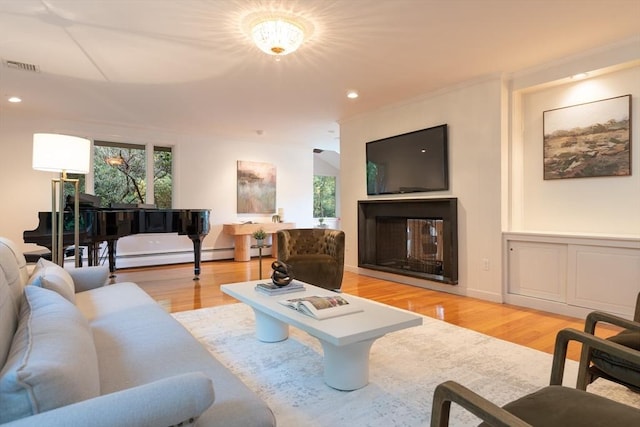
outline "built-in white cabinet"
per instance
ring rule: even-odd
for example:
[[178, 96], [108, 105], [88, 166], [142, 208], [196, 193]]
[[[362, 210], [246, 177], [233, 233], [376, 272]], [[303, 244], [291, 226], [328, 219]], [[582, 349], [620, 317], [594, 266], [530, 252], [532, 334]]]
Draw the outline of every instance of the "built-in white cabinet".
[[567, 249], [566, 245], [538, 242], [516, 241], [509, 241], [508, 252], [509, 280], [509, 292], [515, 294], [553, 301], [566, 302], [567, 260]]
[[541, 233], [503, 233], [504, 287], [503, 292], [505, 302], [567, 315], [581, 317], [594, 310], [601, 310], [621, 315], [628, 318], [632, 317], [637, 294], [640, 290], [640, 238], [628, 237], [573, 235]]

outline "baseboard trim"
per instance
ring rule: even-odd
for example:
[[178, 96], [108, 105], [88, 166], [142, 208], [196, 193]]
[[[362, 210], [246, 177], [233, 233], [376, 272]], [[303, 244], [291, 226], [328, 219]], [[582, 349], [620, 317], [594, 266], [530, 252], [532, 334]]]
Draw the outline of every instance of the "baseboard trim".
[[[120, 254], [116, 254], [116, 269], [129, 268], [188, 263], [194, 263], [193, 250], [177, 250], [173, 251]], [[201, 262], [209, 261], [234, 259], [234, 248], [230, 248], [209, 248], [201, 250]], [[259, 254], [257, 249], [251, 249], [251, 257], [258, 257]], [[64, 265], [73, 266], [73, 258], [66, 259]], [[263, 250], [263, 256], [271, 256], [270, 249]], [[100, 264], [104, 265], [108, 265], [108, 261], [105, 257]], [[88, 260], [84, 257], [82, 265], [88, 265]]]
[[409, 285], [442, 292], [479, 299], [496, 303], [503, 303], [505, 302], [501, 294], [474, 289], [470, 289], [460, 285], [449, 285], [416, 278], [389, 273], [352, 266], [345, 266], [345, 270], [357, 274]]
[[[505, 297], [505, 303], [514, 305], [557, 314], [571, 317], [584, 319], [591, 312], [595, 311], [595, 309], [570, 305], [565, 303], [557, 302], [513, 294], [507, 294]], [[633, 313], [621, 313], [611, 312], [611, 313], [630, 319], [633, 317]]]
[[474, 289], [467, 289], [467, 293], [466, 296], [488, 301], [496, 303], [504, 303], [503, 295], [490, 292]]
[[436, 291], [444, 292], [457, 295], [466, 296], [466, 289], [459, 285], [453, 285], [443, 284], [439, 282], [435, 282], [424, 279], [416, 278], [408, 276], [404, 276], [386, 272], [357, 267], [353, 267], [345, 266], [345, 270], [353, 273], [376, 278], [423, 288]]

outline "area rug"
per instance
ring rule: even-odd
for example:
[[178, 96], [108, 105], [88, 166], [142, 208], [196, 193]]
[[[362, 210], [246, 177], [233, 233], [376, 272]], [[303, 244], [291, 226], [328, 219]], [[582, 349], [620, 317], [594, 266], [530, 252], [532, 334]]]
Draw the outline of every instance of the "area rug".
[[[174, 317], [186, 327], [219, 360], [269, 404], [280, 427], [307, 426], [429, 426], [433, 391], [438, 384], [447, 380], [455, 380], [499, 405], [503, 404], [548, 384], [552, 355], [497, 339], [425, 316], [423, 325], [385, 335], [373, 344], [370, 356], [370, 384], [358, 390], [345, 392], [332, 389], [323, 382], [323, 366], [322, 349], [318, 340], [291, 326], [289, 340], [277, 343], [264, 343], [256, 340], [253, 310], [244, 304], [233, 304], [218, 307], [175, 313]], [[640, 396], [616, 384], [598, 379], [588, 390], [640, 408]], [[453, 404], [450, 426], [476, 426], [479, 419]], [[568, 361], [564, 383], [575, 385], [577, 362]]]

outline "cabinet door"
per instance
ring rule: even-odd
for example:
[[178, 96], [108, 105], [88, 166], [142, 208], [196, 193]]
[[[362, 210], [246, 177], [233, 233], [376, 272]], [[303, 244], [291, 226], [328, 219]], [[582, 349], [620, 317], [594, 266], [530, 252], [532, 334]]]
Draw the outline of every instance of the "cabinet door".
[[573, 305], [606, 311], [630, 317], [633, 312], [637, 295], [640, 290], [640, 250], [631, 248], [618, 248], [602, 246], [569, 245], [569, 266], [567, 302]]
[[507, 289], [508, 293], [560, 302], [566, 302], [567, 254], [567, 245], [559, 244], [519, 241], [508, 241], [508, 280]]

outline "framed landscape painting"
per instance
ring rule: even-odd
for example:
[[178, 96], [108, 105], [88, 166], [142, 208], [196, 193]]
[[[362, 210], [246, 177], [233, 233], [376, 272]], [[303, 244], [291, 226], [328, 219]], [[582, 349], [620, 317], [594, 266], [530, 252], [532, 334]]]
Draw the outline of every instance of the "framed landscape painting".
[[586, 177], [621, 176], [631, 175], [631, 94], [552, 110], [543, 111], [543, 132], [544, 180]]
[[245, 161], [237, 161], [237, 213], [272, 213], [276, 211], [276, 169], [274, 165], [268, 163]]

